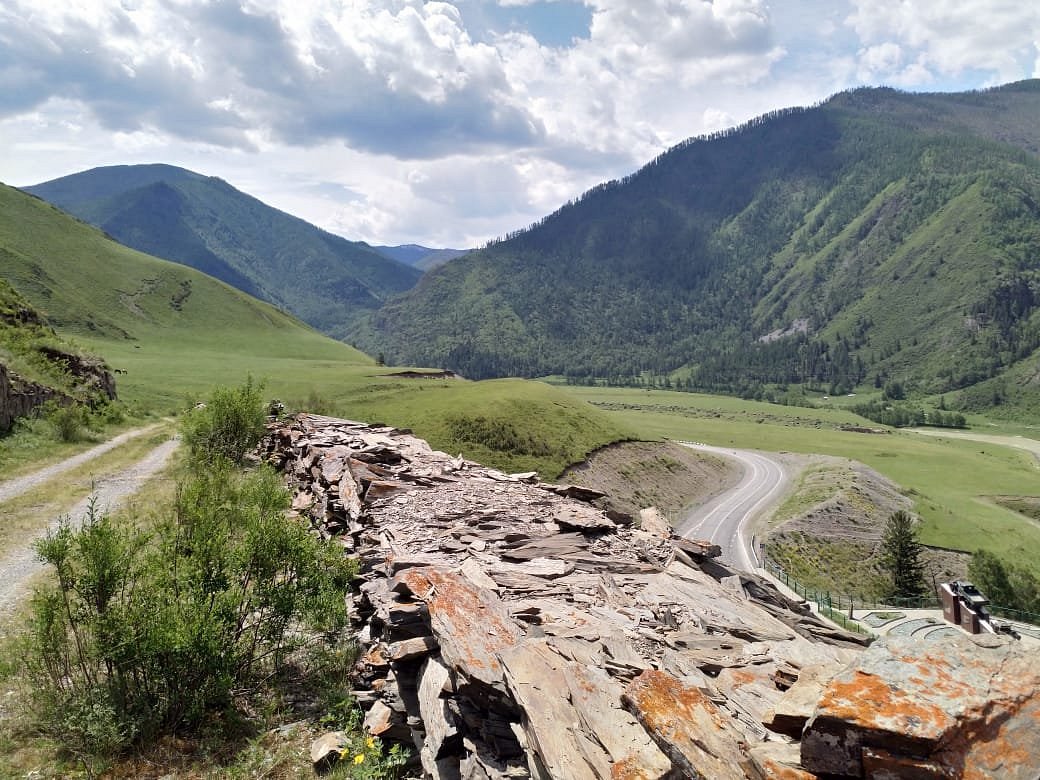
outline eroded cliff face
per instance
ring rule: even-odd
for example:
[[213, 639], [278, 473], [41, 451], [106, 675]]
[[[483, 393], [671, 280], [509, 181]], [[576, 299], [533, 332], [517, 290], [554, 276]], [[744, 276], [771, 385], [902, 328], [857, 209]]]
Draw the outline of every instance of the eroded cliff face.
[[4, 364], [0, 362], [0, 433], [7, 432], [18, 418], [30, 415], [38, 407], [50, 400], [61, 397], [60, 393], [52, 388], [22, 380], [15, 375], [10, 374]]
[[50, 361], [62, 366], [76, 381], [75, 393], [87, 400], [115, 400], [117, 396], [115, 378], [103, 360], [93, 356], [84, 356], [56, 348], [43, 346], [38, 349]]
[[60, 356], [61, 364], [77, 380], [73, 395], [39, 383], [28, 381], [9, 371], [4, 364], [0, 362], [0, 433], [8, 432], [18, 418], [29, 416], [39, 407], [51, 400], [64, 404], [85, 402], [92, 405], [104, 400], [115, 400], [117, 396], [114, 377], [107, 367], [100, 361], [50, 349], [50, 356]]
[[[60, 347], [61, 340], [43, 317], [0, 278], [0, 351], [30, 360], [35, 367], [43, 366], [41, 381], [31, 381], [19, 375], [0, 361], [0, 434], [7, 432], [18, 418], [30, 415], [35, 409], [51, 400], [64, 404], [77, 402], [92, 404], [116, 399], [116, 384], [112, 373], [104, 361], [92, 356], [84, 356]], [[54, 382], [49, 383], [45, 377], [49, 373]]]
[[[1014, 728], [1002, 721], [943, 731], [933, 750], [914, 731], [917, 720], [885, 720], [893, 739], [874, 740], [880, 728], [863, 714], [884, 711], [883, 692], [899, 700], [903, 689], [916, 708], [947, 707], [923, 697], [961, 663], [995, 665], [968, 710], [979, 713], [999, 697], [1000, 653], [968, 643], [945, 667], [929, 656], [939, 678], [909, 671], [896, 675], [891, 658], [919, 656], [924, 650], [878, 643], [864, 653], [863, 640], [821, 621], [758, 576], [729, 571], [714, 560], [719, 548], [675, 538], [659, 523], [636, 528], [626, 516], [601, 511], [588, 503], [603, 494], [580, 486], [542, 484], [534, 474], [508, 475], [433, 449], [405, 431], [305, 414], [272, 427], [263, 455], [284, 471], [294, 491], [293, 510], [362, 564], [353, 610], [363, 654], [356, 669], [357, 695], [372, 734], [413, 747], [417, 773], [431, 778], [809, 778], [817, 776], [945, 777], [949, 767], [993, 766], [966, 758], [984, 744], [991, 753], [1014, 738], [1040, 744], [1035, 699], [1020, 703]], [[319, 766], [337, 759], [337, 736], [332, 733], [316, 743], [311, 755]], [[883, 774], [895, 766], [920, 766], [934, 774]]]

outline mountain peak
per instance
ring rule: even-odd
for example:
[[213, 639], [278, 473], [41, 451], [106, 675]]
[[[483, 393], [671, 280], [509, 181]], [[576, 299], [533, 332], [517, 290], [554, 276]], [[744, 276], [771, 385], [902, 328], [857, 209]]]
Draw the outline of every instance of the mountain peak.
[[347, 326], [364, 311], [375, 308], [388, 297], [412, 287], [422, 272], [386, 257], [366, 245], [336, 236], [272, 207], [240, 191], [224, 180], [165, 164], [107, 166], [89, 170], [25, 189], [99, 228], [127, 246], [201, 270], [241, 290], [278, 306], [332, 336], [343, 336]]

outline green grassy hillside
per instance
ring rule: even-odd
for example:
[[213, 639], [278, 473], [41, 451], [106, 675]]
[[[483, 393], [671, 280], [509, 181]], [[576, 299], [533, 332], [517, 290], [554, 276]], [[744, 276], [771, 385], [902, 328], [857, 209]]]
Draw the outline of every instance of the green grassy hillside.
[[546, 384], [520, 381], [482, 382], [401, 379], [359, 351], [323, 335], [273, 307], [194, 270], [128, 249], [39, 199], [0, 184], [0, 275], [44, 314], [61, 334], [105, 357], [116, 370], [120, 398], [133, 407], [168, 413], [182, 408], [186, 398], [205, 396], [217, 384], [238, 384], [249, 374], [265, 382], [267, 395], [287, 402], [291, 407], [411, 427], [435, 446], [511, 470], [536, 469], [550, 477], [599, 446], [628, 436], [625, 429], [610, 422], [604, 414]]
[[[321, 335], [291, 317], [193, 269], [153, 258], [118, 244], [91, 227], [71, 219], [51, 205], [8, 187], [0, 187], [0, 256], [5, 279], [40, 310], [58, 331], [105, 355], [113, 367], [127, 372], [118, 378], [122, 397], [137, 402], [168, 404], [178, 401], [180, 394], [243, 375], [247, 370], [261, 376], [272, 362], [287, 361], [282, 376], [318, 363], [334, 365], [374, 365], [373, 361], [356, 350]], [[292, 380], [271, 380], [277, 385]]]
[[124, 244], [146, 253], [193, 267], [290, 312], [324, 332], [340, 338], [358, 313], [378, 307], [388, 296], [409, 289], [423, 272], [382, 254], [365, 244], [348, 241], [266, 205], [221, 180], [172, 166], [158, 165], [101, 167], [26, 188], [30, 192], [95, 225]]
[[[764, 385], [804, 385], [833, 394], [898, 379], [912, 395], [950, 394], [947, 401], [967, 411], [1002, 404], [1014, 415], [1034, 407], [1040, 388], [1021, 381], [1019, 362], [1035, 361], [1040, 337], [1040, 147], [1040, 80], [960, 95], [909, 95], [890, 90], [855, 90], [812, 108], [780, 111], [728, 132], [684, 142], [625, 179], [599, 186], [533, 226], [428, 273], [413, 290], [387, 304], [356, 332], [357, 343], [399, 361], [443, 363], [473, 377], [565, 375], [580, 382], [594, 376], [624, 382], [644, 374], [669, 375], [674, 387], [757, 395]], [[993, 380], [1008, 386], [991, 393]]]

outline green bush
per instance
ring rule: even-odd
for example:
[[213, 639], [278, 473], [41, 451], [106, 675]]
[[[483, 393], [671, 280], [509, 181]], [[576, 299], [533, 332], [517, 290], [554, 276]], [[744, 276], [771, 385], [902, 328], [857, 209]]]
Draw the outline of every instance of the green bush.
[[36, 545], [39, 556], [57, 572], [57, 586], [34, 595], [25, 658], [27, 676], [34, 686], [33, 704], [42, 727], [72, 749], [92, 754], [108, 754], [162, 731], [199, 725], [212, 713], [229, 708], [234, 694], [246, 694], [284, 669], [291, 655], [342, 640], [347, 619], [345, 595], [357, 567], [338, 548], [318, 540], [304, 526], [285, 517], [289, 497], [276, 474], [267, 468], [243, 476], [221, 460], [181, 483], [173, 512], [147, 523], [119, 522], [92, 509], [80, 530], [66, 522]]
[[88, 416], [85, 408], [77, 403], [62, 404], [55, 401], [48, 401], [41, 410], [42, 415], [52, 429], [55, 438], [59, 441], [69, 443], [79, 442], [84, 439], [88, 420]]
[[206, 403], [197, 405], [186, 412], [181, 425], [182, 438], [187, 446], [192, 460], [199, 462], [208, 462], [221, 457], [239, 464], [246, 453], [254, 447], [264, 435], [266, 418], [262, 395], [263, 385], [248, 377], [245, 384], [237, 388], [216, 388]]

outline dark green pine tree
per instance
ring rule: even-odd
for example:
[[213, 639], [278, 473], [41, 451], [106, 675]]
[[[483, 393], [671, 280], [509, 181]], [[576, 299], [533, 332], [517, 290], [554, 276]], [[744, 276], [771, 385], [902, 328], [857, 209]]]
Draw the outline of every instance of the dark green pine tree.
[[900, 510], [891, 515], [886, 524], [882, 544], [882, 564], [890, 575], [893, 587], [893, 595], [902, 598], [913, 598], [921, 596], [926, 592], [921, 557], [922, 548], [918, 538], [914, 518], [907, 512]]

